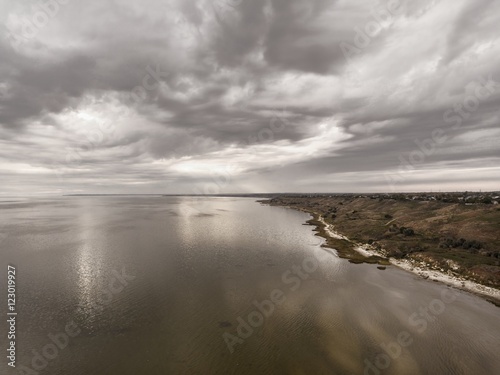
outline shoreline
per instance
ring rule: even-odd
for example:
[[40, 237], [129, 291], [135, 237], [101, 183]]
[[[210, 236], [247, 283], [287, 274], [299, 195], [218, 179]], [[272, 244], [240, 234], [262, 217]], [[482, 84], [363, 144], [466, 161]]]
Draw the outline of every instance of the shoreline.
[[338, 232], [329, 224], [324, 221], [323, 217], [317, 213], [308, 213], [323, 225], [324, 232], [332, 238], [345, 240], [350, 242], [354, 245], [353, 249], [365, 257], [376, 256], [380, 257], [387, 258], [390, 263], [392, 265], [418, 276], [423, 279], [442, 283], [484, 298], [489, 302], [494, 304], [500, 308], [500, 290], [490, 287], [456, 276], [447, 274], [441, 271], [430, 268], [422, 262], [417, 264], [408, 260], [399, 260], [394, 258], [386, 257], [386, 255], [374, 249], [371, 245], [354, 242], [346, 236]]
[[[500, 307], [500, 290], [474, 282], [463, 277], [448, 274], [443, 271], [430, 268], [431, 267], [423, 262], [413, 262], [409, 260], [402, 260], [389, 257], [385, 254], [377, 250], [369, 244], [355, 242], [343, 234], [335, 230], [333, 225], [327, 223], [320, 213], [286, 205], [279, 205], [283, 207], [296, 210], [309, 214], [313, 223], [309, 224], [316, 226], [316, 230], [317, 234], [325, 239], [323, 246], [337, 250], [328, 243], [328, 239], [342, 240], [350, 242], [353, 246], [353, 250], [367, 259], [371, 257], [384, 258], [392, 265], [417, 276], [425, 280], [429, 280], [447, 285], [480, 297], [497, 306]], [[346, 259], [339, 254], [338, 257]]]

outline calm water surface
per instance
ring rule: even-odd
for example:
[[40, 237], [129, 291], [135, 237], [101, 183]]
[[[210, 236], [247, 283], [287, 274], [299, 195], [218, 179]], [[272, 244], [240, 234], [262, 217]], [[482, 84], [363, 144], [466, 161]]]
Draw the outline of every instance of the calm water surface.
[[[9, 263], [17, 266], [17, 365], [29, 367], [38, 373], [59, 375], [196, 374], [500, 374], [500, 309], [470, 294], [457, 292], [443, 285], [419, 279], [394, 267], [379, 271], [375, 265], [353, 265], [320, 247], [322, 241], [304, 222], [309, 218], [306, 214], [283, 208], [262, 206], [253, 199], [168, 197], [66, 197], [57, 199], [0, 199], [1, 311], [6, 314], [6, 268]], [[281, 304], [266, 303], [268, 317], [263, 318], [255, 304], [270, 299], [273, 294]], [[1, 356], [1, 374], [19, 374], [6, 366], [6, 357]], [[73, 335], [65, 343], [62, 333], [68, 324]], [[55, 353], [51, 338], [58, 337], [60, 346]], [[5, 353], [8, 341], [3, 333], [0, 344]], [[6, 319], [2, 318], [0, 327], [5, 333]]]

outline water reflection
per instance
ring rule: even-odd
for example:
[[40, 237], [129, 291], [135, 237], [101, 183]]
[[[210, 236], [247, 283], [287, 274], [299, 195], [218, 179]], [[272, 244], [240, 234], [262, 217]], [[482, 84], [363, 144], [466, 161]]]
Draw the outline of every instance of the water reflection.
[[76, 263], [78, 279], [78, 312], [86, 318], [90, 318], [92, 314], [95, 314], [93, 307], [99, 297], [99, 288], [102, 288], [103, 270], [103, 251], [105, 244], [103, 240], [103, 235], [97, 224], [98, 219], [95, 214], [95, 209], [89, 200], [82, 200], [78, 202], [80, 206], [77, 226], [78, 240], [77, 259]]
[[[366, 360], [373, 361], [383, 350], [381, 345], [392, 342], [402, 330], [410, 332], [415, 340], [382, 374], [495, 374], [500, 367], [498, 352], [500, 341], [499, 308], [463, 292], [425, 332], [420, 333], [407, 321], [411, 315], [440, 295], [445, 286], [422, 280], [392, 267], [382, 271], [371, 265], [353, 265], [325, 251], [329, 256], [293, 291], [281, 276], [320, 249], [321, 240], [313, 235], [311, 227], [302, 225], [309, 216], [291, 210], [261, 206], [249, 199], [175, 198], [158, 197], [138, 198], [70, 198], [63, 206], [57, 201], [8, 209], [4, 212], [7, 222], [16, 219], [16, 231], [7, 238], [9, 252], [1, 253], [23, 270], [23, 280], [36, 298], [26, 299], [22, 309], [26, 325], [18, 326], [27, 355], [19, 354], [21, 363], [31, 363], [31, 348], [40, 348], [47, 343], [47, 335], [73, 319], [78, 321], [83, 333], [51, 364], [50, 373], [54, 375], [79, 374], [84, 375], [107, 374], [239, 374], [363, 374]], [[272, 290], [278, 288], [286, 294], [286, 301], [231, 354], [222, 336], [224, 332], [237, 333], [238, 317], [246, 318], [255, 308], [253, 301], [268, 299]], [[99, 313], [95, 307], [100, 303], [114, 270], [129, 269], [136, 278]], [[75, 319], [74, 303], [82, 307]], [[32, 224], [33, 212], [37, 212], [36, 229]]]

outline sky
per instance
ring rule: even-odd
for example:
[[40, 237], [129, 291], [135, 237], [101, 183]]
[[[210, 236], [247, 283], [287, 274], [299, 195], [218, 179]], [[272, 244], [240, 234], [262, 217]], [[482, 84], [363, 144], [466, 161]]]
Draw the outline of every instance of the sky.
[[500, 157], [500, 1], [482, 0], [403, 1], [325, 0], [113, 0], [38, 0], [0, 0], [0, 195], [127, 193], [206, 194], [289, 192], [364, 192], [500, 190]]

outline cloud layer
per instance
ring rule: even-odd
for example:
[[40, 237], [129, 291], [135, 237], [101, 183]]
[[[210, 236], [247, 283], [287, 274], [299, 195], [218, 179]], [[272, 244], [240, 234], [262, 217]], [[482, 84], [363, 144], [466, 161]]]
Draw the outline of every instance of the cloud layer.
[[118, 193], [202, 193], [290, 191], [323, 192], [499, 189], [500, 37], [497, 31], [500, 20], [500, 3], [492, 0], [399, 1], [329, 0], [258, 0], [94, 1], [80, 2], [69, 0], [7, 1], [0, 4], [0, 172], [3, 194]]

